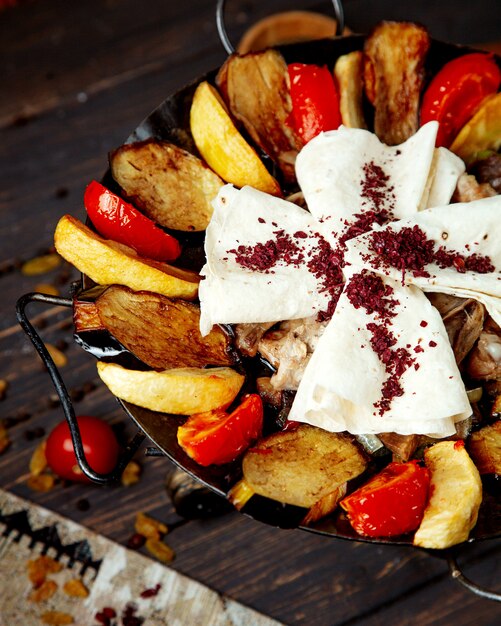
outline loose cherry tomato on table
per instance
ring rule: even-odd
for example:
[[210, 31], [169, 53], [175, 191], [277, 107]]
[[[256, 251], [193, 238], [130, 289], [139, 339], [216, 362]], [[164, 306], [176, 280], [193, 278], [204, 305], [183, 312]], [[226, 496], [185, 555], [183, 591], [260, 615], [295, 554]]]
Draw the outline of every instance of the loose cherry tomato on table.
[[221, 409], [193, 415], [188, 418], [184, 425], [180, 426], [177, 433], [178, 443], [185, 452], [200, 465], [222, 464], [230, 462], [237, 458], [262, 432], [263, 422], [263, 406], [261, 398], [258, 394], [251, 394], [244, 397], [242, 402], [231, 414]]
[[324, 131], [337, 129], [342, 122], [339, 101], [339, 96], [333, 76], [327, 68], [310, 64], [294, 63], [288, 66], [290, 81], [290, 91], [292, 102], [292, 113], [296, 130], [303, 141], [307, 143], [321, 132]]
[[[105, 422], [95, 417], [89, 416], [80, 416], [76, 418], [79, 426], [85, 455], [90, 467], [95, 471], [101, 473], [107, 473], [113, 470], [116, 465], [119, 453], [118, 443], [111, 427]], [[45, 452], [48, 465], [56, 474], [65, 479], [80, 482], [90, 482], [80, 469], [76, 458], [69, 428], [67, 422], [63, 421], [52, 430], [47, 439]]]
[[484, 53], [472, 53], [457, 58], [447, 63], [435, 76], [424, 94], [421, 109], [421, 125], [436, 119], [439, 123], [436, 146], [448, 147], [461, 129], [473, 115], [485, 97], [498, 91], [501, 81], [501, 71], [492, 55]]
[[84, 196], [84, 204], [89, 217], [98, 232], [105, 237], [133, 248], [140, 255], [150, 259], [161, 261], [173, 261], [180, 255], [181, 249], [179, 242], [173, 237], [154, 224], [154, 222], [141, 213], [130, 204], [124, 201], [118, 196], [96, 181], [92, 181], [87, 187]]
[[405, 463], [392, 462], [378, 474], [361, 487], [340, 502], [341, 507], [346, 511], [350, 522], [357, 533], [372, 537], [387, 537], [401, 535], [415, 530], [420, 524], [427, 501], [430, 478], [429, 469], [420, 466], [415, 460]]

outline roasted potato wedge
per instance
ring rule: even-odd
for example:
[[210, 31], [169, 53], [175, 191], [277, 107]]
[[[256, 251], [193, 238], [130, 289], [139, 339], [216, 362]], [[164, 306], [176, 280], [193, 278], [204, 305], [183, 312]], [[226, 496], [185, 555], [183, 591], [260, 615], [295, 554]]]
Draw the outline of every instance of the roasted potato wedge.
[[467, 540], [471, 529], [475, 526], [482, 497], [482, 485], [479, 473], [461, 441], [442, 441], [425, 450], [424, 456], [425, 462], [431, 473], [430, 496], [422, 521], [414, 536], [414, 545], [431, 549], [444, 549]]
[[340, 100], [340, 110], [343, 125], [350, 128], [367, 128], [362, 107], [363, 85], [363, 53], [360, 51], [354, 51], [348, 54], [340, 56], [336, 62], [334, 69], [334, 74], [338, 85]]
[[290, 84], [287, 66], [281, 54], [275, 50], [270, 49], [262, 52], [254, 52], [243, 55], [234, 54], [230, 56], [221, 68], [216, 79], [218, 87], [232, 115], [241, 122], [256, 144], [278, 164], [288, 182], [295, 182], [294, 162], [302, 143], [290, 123], [292, 112], [292, 101], [290, 95]]
[[244, 377], [231, 368], [200, 369], [196, 368], [179, 368], [162, 371], [140, 371], [126, 369], [117, 364], [99, 361], [97, 364], [98, 374], [114, 395], [121, 399], [141, 407], [156, 411], [173, 414], [186, 415], [208, 411], [229, 406], [240, 390], [244, 381]]
[[258, 442], [256, 446], [248, 450], [243, 459], [242, 469], [245, 481], [256, 493], [284, 503], [310, 508], [325, 497], [335, 492], [349, 480], [354, 478], [363, 472], [367, 465], [365, 456], [358, 446], [347, 436], [322, 430], [302, 423], [297, 429], [276, 433]]
[[146, 141], [124, 145], [110, 154], [110, 163], [113, 176], [133, 204], [143, 212], [162, 226], [183, 231], [202, 231], [206, 229], [213, 212], [211, 202], [216, 196], [223, 183], [220, 177], [216, 174], [197, 157], [174, 145], [167, 142], [150, 139]]
[[480, 474], [501, 474], [501, 421], [497, 420], [494, 424], [486, 426], [472, 434], [468, 440], [468, 450]]
[[367, 95], [375, 107], [375, 117], [374, 124], [375, 132], [381, 141], [388, 145], [396, 145], [402, 143], [418, 130], [418, 109], [424, 74], [423, 69], [425, 60], [430, 44], [429, 36], [424, 28], [413, 23], [401, 22], [382, 22], [373, 31], [365, 42], [364, 51], [368, 66], [365, 70], [368, 88]]
[[56, 227], [54, 238], [55, 246], [59, 254], [98, 284], [121, 284], [138, 291], [143, 290], [152, 291], [167, 296], [188, 299], [193, 299], [197, 296], [199, 277], [196, 273], [139, 257], [133, 249], [118, 243], [102, 238], [78, 220], [66, 214], [61, 218]]
[[197, 88], [195, 92], [190, 112], [190, 126], [192, 135], [199, 152], [212, 169], [226, 181], [240, 187], [249, 185], [259, 190], [275, 195], [281, 195], [280, 186], [267, 170], [256, 152], [245, 140], [235, 126], [222, 99], [216, 89], [206, 82], [202, 82]]
[[160, 295], [148, 292], [135, 292], [125, 287], [115, 285], [107, 289], [96, 301], [96, 306], [100, 320], [111, 334], [136, 356], [149, 366], [161, 370], [180, 367], [204, 367], [208, 365], [232, 365], [235, 361], [230, 352], [230, 337], [217, 325], [206, 337], [202, 337], [199, 330], [200, 310], [198, 306], [182, 300], [170, 299]]
[[479, 108], [470, 120], [461, 130], [451, 145], [450, 150], [467, 162], [480, 152], [486, 150], [490, 150], [498, 151], [501, 146], [501, 93], [486, 97], [481, 104]]

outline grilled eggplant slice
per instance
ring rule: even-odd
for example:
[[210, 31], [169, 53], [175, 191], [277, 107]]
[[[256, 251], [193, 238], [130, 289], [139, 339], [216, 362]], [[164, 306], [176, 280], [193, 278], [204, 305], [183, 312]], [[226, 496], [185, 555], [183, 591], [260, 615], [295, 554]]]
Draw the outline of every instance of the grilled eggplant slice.
[[287, 182], [295, 182], [294, 162], [302, 143], [290, 123], [292, 111], [292, 103], [290, 95], [290, 84], [287, 66], [281, 54], [274, 50], [230, 56], [218, 73], [217, 84], [232, 115], [241, 122], [256, 144], [276, 162], [282, 171]]
[[468, 440], [468, 450], [480, 474], [501, 474], [501, 420], [499, 420], [492, 425], [486, 426], [478, 431], [473, 433]]
[[105, 330], [105, 327], [99, 315], [96, 304], [94, 302], [78, 300], [77, 298], [73, 298], [73, 320], [75, 332], [78, 333], [89, 331]]
[[420, 435], [402, 435], [391, 432], [389, 433], [382, 433], [378, 435], [379, 439], [383, 442], [384, 446], [390, 450], [393, 454], [393, 460], [406, 462], [411, 458], [418, 446], [420, 441]]
[[334, 74], [338, 84], [340, 100], [340, 108], [343, 125], [350, 128], [367, 128], [362, 107], [363, 83], [363, 53], [360, 51], [354, 51], [338, 58], [334, 68]]
[[[363, 472], [367, 465], [365, 455], [353, 440], [345, 435], [328, 432], [318, 428], [303, 424], [294, 429], [276, 433], [260, 441], [255, 447], [248, 450], [244, 457], [242, 467], [245, 480], [254, 492], [272, 499], [289, 504], [309, 508], [330, 494], [338, 493], [340, 487]], [[332, 498], [335, 507], [338, 498]]]
[[135, 292], [127, 288], [115, 285], [107, 289], [96, 301], [96, 306], [100, 320], [112, 335], [131, 352], [149, 366], [159, 370], [182, 367], [204, 367], [208, 365], [232, 365], [235, 361], [231, 353], [230, 338], [221, 328], [216, 326], [206, 337], [202, 337], [199, 330], [200, 310], [198, 306], [182, 300], [171, 299], [149, 292]]
[[139, 209], [162, 226], [183, 231], [202, 231], [206, 229], [213, 211], [211, 202], [223, 184], [221, 178], [202, 162], [199, 158], [172, 144], [163, 141], [147, 140], [147, 141], [124, 145], [110, 154], [110, 161], [113, 177], [123, 189], [128, 199]]
[[365, 71], [367, 96], [375, 107], [375, 117], [374, 124], [375, 132], [381, 141], [388, 145], [396, 145], [402, 143], [417, 131], [419, 102], [424, 76], [423, 67], [430, 44], [429, 36], [424, 28], [413, 23], [401, 22], [382, 22], [373, 31], [366, 41], [364, 49], [366, 66]]
[[482, 497], [482, 485], [479, 473], [461, 441], [442, 441], [425, 450], [424, 456], [426, 464], [431, 472], [430, 497], [421, 523], [414, 537], [414, 545], [432, 549], [444, 549], [467, 540], [471, 529], [475, 526]]

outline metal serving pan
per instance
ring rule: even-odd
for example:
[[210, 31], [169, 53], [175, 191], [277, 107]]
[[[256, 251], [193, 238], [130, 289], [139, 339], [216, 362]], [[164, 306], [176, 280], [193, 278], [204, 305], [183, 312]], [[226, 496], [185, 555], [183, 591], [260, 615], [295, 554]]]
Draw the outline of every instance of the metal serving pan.
[[[195, 479], [225, 499], [231, 487], [240, 477], [240, 464], [239, 460], [224, 466], [202, 467], [187, 456], [177, 443], [177, 427], [185, 420], [177, 416], [168, 416], [118, 400], [126, 413], [138, 425], [138, 431], [126, 448], [113, 471], [105, 475], [97, 473], [90, 467], [86, 460], [72, 402], [59, 372], [40, 337], [28, 319], [25, 309], [31, 302], [72, 307], [72, 298], [63, 298], [36, 293], [30, 293], [21, 297], [17, 304], [17, 318], [44, 362], [60, 399], [64, 413], [69, 425], [79, 465], [88, 478], [99, 484], [109, 484], [116, 481], [145, 438], [149, 439], [156, 447], [156, 454], [164, 455]], [[189, 129], [189, 111], [194, 91], [200, 82], [214, 79], [217, 69], [193, 81], [169, 97], [142, 121], [127, 139], [127, 143], [153, 138], [171, 141], [191, 152], [197, 153]], [[355, 533], [342, 514], [331, 516], [308, 527], [300, 526], [305, 510], [298, 507], [286, 506], [255, 495], [242, 511], [254, 519], [283, 528], [297, 527], [329, 537], [391, 545], [412, 545], [411, 538], [379, 539], [361, 537]], [[278, 47], [287, 62], [326, 64], [331, 67], [339, 56], [363, 47], [364, 35], [352, 35]], [[484, 496], [477, 525], [472, 531], [469, 542], [491, 539], [501, 536], [501, 483], [493, 481], [484, 483]], [[125, 349], [105, 332], [90, 340], [75, 336], [76, 340], [82, 347], [100, 358], [119, 360], [124, 358]], [[425, 70], [431, 77], [446, 62], [473, 49], [466, 47], [432, 40]], [[478, 595], [501, 602], [501, 594], [482, 589], [464, 577], [457, 564], [458, 547], [445, 551], [433, 551], [434, 555], [447, 559], [451, 576]], [[186, 235], [180, 265], [196, 269], [200, 267], [203, 253], [202, 235]], [[223, 45], [229, 53], [233, 50], [225, 31], [223, 16], [224, 0], [217, 0], [217, 23]], [[87, 277], [83, 277], [73, 287], [72, 296], [80, 293], [91, 285]], [[340, 28], [343, 21], [341, 4], [337, 0], [334, 4]], [[103, 178], [105, 184], [113, 188], [114, 182], [108, 169]]]

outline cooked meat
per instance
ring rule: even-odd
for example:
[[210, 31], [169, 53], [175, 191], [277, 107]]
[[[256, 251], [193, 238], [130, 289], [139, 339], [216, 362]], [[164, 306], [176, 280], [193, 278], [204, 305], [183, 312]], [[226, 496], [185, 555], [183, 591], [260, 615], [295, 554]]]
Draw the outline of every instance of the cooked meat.
[[479, 183], [475, 177], [475, 176], [464, 173], [458, 179], [456, 188], [451, 202], [469, 202], [497, 195], [496, 192], [489, 183]]
[[274, 50], [268, 50], [263, 52], [251, 53], [241, 56], [236, 54], [229, 57], [218, 73], [217, 84], [233, 116], [242, 123], [256, 144], [278, 164], [288, 182], [295, 182], [294, 164], [297, 153], [302, 146], [299, 138], [290, 124], [292, 105], [290, 94], [290, 84], [287, 66], [281, 54]]
[[488, 380], [501, 380], [501, 328], [490, 318], [488, 318], [477, 344], [471, 353], [468, 360], [467, 367], [467, 372], [473, 379]]
[[263, 357], [271, 363], [277, 370], [271, 379], [271, 383], [276, 390], [284, 389], [297, 390], [307, 364], [328, 322], [318, 322], [314, 316], [309, 318], [283, 322], [278, 329], [267, 333], [258, 344], [258, 350]]
[[263, 336], [275, 323], [242, 323], [234, 326], [236, 347], [243, 356], [252, 357], [256, 356], [259, 342]]
[[485, 310], [483, 305], [473, 299], [466, 299], [446, 294], [434, 294], [427, 294], [431, 302], [438, 310], [442, 317], [452, 347], [458, 364], [462, 362], [463, 360], [471, 350], [480, 336], [484, 325], [485, 314]]
[[397, 460], [405, 462], [410, 459], [418, 446], [420, 442], [420, 435], [402, 435], [391, 432], [389, 433], [384, 433], [378, 434], [378, 437], [383, 443], [394, 455], [394, 460]]
[[478, 161], [468, 170], [475, 175], [480, 183], [487, 183], [499, 194], [501, 194], [501, 154], [495, 153], [484, 159]]
[[401, 144], [418, 130], [418, 109], [424, 74], [423, 67], [430, 43], [429, 36], [424, 28], [415, 24], [402, 22], [383, 22], [378, 25], [367, 39], [364, 46], [365, 60], [364, 74], [366, 79], [366, 94], [375, 107], [374, 130], [380, 140], [389, 145]]
[[283, 392], [279, 390], [275, 389], [271, 383], [271, 377], [257, 377], [256, 380], [256, 389], [258, 393], [261, 397], [264, 403], [268, 404], [277, 408], [280, 408], [282, 404], [282, 400]]

